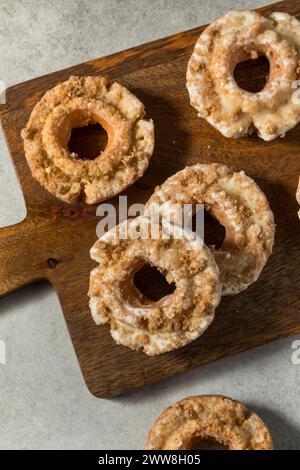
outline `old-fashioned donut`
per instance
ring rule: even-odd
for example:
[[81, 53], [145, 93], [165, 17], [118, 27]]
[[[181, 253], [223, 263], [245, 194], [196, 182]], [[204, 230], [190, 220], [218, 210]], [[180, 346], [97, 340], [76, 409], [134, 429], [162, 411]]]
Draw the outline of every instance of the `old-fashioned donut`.
[[[201, 239], [178, 228], [173, 233], [174, 227], [169, 227], [165, 224], [155, 225], [146, 217], [141, 216], [122, 223], [102, 236], [91, 249], [91, 257], [100, 264], [91, 272], [89, 293], [91, 314], [97, 324], [111, 323], [111, 336], [117, 343], [133, 349], [140, 349], [150, 356], [160, 354], [183, 346], [199, 337], [211, 323], [214, 317], [214, 311], [220, 300], [221, 288], [219, 280], [219, 270], [208, 248], [203, 244]], [[167, 282], [176, 284], [175, 291], [156, 302], [149, 301], [134, 285], [134, 274], [146, 263], [156, 267], [166, 278]]]
[[156, 188], [146, 205], [145, 215], [150, 216], [154, 213], [158, 213], [166, 220], [170, 220], [170, 213], [175, 220], [181, 220], [175, 214], [181, 212], [184, 204], [203, 204], [205, 209], [225, 227], [226, 234], [221, 248], [210, 247], [220, 268], [220, 277], [223, 295], [233, 295], [239, 293], [257, 280], [272, 251], [275, 229], [273, 213], [265, 196], [256, 183], [243, 172], [236, 172], [224, 165], [216, 164], [199, 164], [186, 168], [167, 179], [161, 186]]
[[[87, 76], [83, 77], [71, 76], [68, 80], [48, 91], [34, 107], [26, 127], [22, 132], [26, 157], [33, 175], [46, 189], [57, 197], [68, 203], [81, 198], [88, 204], [96, 203], [116, 195], [142, 176], [148, 165], [154, 146], [154, 130], [152, 121], [144, 119], [144, 107], [140, 100], [118, 83], [109, 84], [104, 77]], [[102, 153], [94, 160], [82, 159], [68, 151], [68, 143], [73, 128], [83, 127], [95, 123], [101, 124], [108, 134], [108, 144]]]
[[211, 440], [227, 446], [229, 450], [272, 450], [273, 446], [271, 437], [267, 427], [261, 419], [254, 413], [250, 411], [242, 404], [230, 398], [214, 395], [198, 396], [186, 398], [176, 403], [165, 410], [156, 421], [149, 433], [145, 449], [150, 450], [191, 450], [196, 443], [207, 440]]
[[[251, 134], [255, 129], [263, 140], [269, 141], [279, 136], [284, 136], [286, 132], [294, 127], [300, 120], [300, 100], [294, 100], [295, 87], [300, 76], [300, 22], [294, 17], [286, 13], [276, 12], [267, 17], [255, 12], [243, 10], [232, 11], [210, 24], [199, 37], [188, 64], [187, 75], [187, 86], [192, 106], [196, 108], [199, 114], [226, 137], [235, 138]], [[265, 87], [259, 93], [252, 93], [240, 88], [234, 79], [234, 70], [237, 64], [250, 58], [255, 59], [260, 55], [266, 56], [270, 63], [270, 73]]]

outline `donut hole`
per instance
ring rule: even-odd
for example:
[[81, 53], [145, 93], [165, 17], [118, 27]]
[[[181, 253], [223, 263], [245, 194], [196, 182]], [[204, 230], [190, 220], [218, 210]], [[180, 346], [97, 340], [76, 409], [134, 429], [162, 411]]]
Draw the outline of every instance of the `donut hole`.
[[164, 276], [157, 268], [147, 263], [140, 268], [136, 271], [133, 277], [133, 281], [134, 285], [143, 296], [148, 300], [152, 302], [156, 302], [169, 295], [173, 293], [176, 288], [175, 284], [169, 284]]
[[229, 450], [229, 447], [226, 445], [217, 441], [216, 439], [210, 437], [208, 438], [194, 438], [189, 449], [190, 450], [212, 450], [210, 451], [219, 450]]
[[[208, 211], [204, 209], [204, 241], [207, 246], [213, 246], [217, 249], [221, 247], [225, 239], [226, 233], [225, 227]], [[202, 227], [197, 227], [197, 219], [199, 220], [197, 211], [192, 218], [192, 231], [197, 233], [200, 237], [199, 228], [201, 231]]]
[[71, 130], [71, 134], [68, 143], [68, 149], [71, 155], [76, 157], [75, 158], [86, 160], [93, 160], [99, 156], [103, 151], [106, 147], [108, 142], [108, 136], [106, 130], [98, 123], [93, 123], [95, 124], [90, 124], [83, 127], [76, 127]]
[[258, 53], [258, 58], [253, 58], [249, 55], [243, 60], [236, 65], [234, 69], [233, 75], [236, 82], [239, 87], [244, 90], [251, 93], [258, 93], [264, 89], [269, 79], [270, 69], [270, 62], [264, 54]]

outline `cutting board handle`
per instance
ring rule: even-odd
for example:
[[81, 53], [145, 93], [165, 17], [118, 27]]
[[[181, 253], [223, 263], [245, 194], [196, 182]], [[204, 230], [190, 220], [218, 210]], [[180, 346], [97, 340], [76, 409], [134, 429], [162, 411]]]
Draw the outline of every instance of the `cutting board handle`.
[[41, 280], [46, 278], [47, 264], [40, 256], [35, 239], [37, 235], [33, 229], [34, 225], [28, 216], [23, 221], [15, 225], [2, 228], [0, 228], [0, 297], [8, 294], [18, 289], [35, 281]]

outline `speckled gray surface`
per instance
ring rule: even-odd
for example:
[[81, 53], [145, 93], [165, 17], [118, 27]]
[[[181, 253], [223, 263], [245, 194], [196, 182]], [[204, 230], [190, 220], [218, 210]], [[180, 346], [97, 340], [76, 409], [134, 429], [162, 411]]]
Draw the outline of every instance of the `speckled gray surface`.
[[[192, 371], [112, 400], [99, 400], [90, 395], [84, 384], [56, 295], [49, 285], [43, 283], [30, 287], [0, 301], [0, 340], [6, 341], [7, 357], [6, 365], [0, 365], [0, 449], [7, 449], [73, 449], [129, 449], [142, 448], [147, 431], [163, 408], [178, 399], [192, 394], [221, 393], [241, 400], [260, 413], [270, 426], [277, 449], [300, 448], [300, 366], [292, 363], [292, 342], [297, 338], [289, 338]], [[254, 8], [270, 2], [260, 1], [153, 0], [101, 1], [89, 0], [41, 1], [35, 0], [11, 2], [0, 0], [0, 78], [9, 85], [77, 63], [208, 22], [231, 8], [242, 7]], [[16, 223], [25, 215], [25, 207], [2, 138], [0, 144], [0, 226]]]

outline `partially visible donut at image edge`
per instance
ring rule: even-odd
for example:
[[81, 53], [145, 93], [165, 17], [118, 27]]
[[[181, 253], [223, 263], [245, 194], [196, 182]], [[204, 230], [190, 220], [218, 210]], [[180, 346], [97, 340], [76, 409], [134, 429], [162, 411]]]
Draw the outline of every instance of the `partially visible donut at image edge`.
[[273, 450], [272, 439], [269, 430], [261, 418], [237, 401], [230, 398], [218, 395], [206, 395], [185, 398], [166, 409], [159, 417], [149, 432], [145, 449], [150, 450], [191, 450], [194, 446], [208, 440], [225, 446], [230, 450]]
[[[229, 12], [209, 25], [200, 35], [188, 64], [186, 85], [188, 90], [191, 104], [198, 112], [199, 117], [203, 118], [227, 138], [235, 138], [250, 135], [256, 130], [260, 138], [269, 141], [278, 137], [282, 137], [300, 121], [300, 98], [295, 99], [295, 88], [300, 77], [300, 23], [297, 18], [289, 14], [281, 12], [275, 12], [266, 17], [256, 12], [244, 10]], [[270, 73], [265, 87], [260, 91], [256, 93], [249, 92], [239, 87], [234, 77], [235, 66], [246, 60], [258, 58], [260, 55], [265, 56], [270, 64]]]

